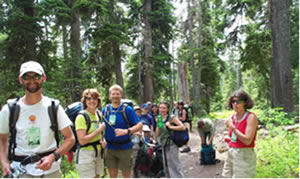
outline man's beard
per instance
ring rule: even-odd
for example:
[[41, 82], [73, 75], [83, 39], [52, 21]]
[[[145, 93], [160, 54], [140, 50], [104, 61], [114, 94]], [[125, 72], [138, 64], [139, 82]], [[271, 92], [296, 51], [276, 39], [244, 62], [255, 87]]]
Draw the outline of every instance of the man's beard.
[[33, 83], [37, 86], [35, 88], [31, 88], [29, 87], [30, 83], [29, 85], [24, 85], [25, 90], [26, 90], [31, 93], [35, 93], [41, 89], [42, 88], [42, 84], [44, 83]]

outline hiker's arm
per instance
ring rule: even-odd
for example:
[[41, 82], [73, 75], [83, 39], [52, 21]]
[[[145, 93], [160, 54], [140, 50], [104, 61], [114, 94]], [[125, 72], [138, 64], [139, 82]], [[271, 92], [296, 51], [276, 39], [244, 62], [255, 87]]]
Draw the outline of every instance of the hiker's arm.
[[142, 122], [138, 122], [137, 124], [127, 129], [119, 129], [121, 128], [115, 129], [115, 132], [116, 136], [121, 136], [126, 135], [128, 134], [128, 130], [132, 131], [129, 133], [132, 134], [133, 134], [140, 130], [142, 130], [142, 126], [143, 126]]
[[5, 176], [11, 173], [10, 166], [8, 158], [8, 134], [0, 134], [0, 158], [2, 169], [2, 175]]
[[[68, 126], [61, 130], [62, 135], [64, 136], [64, 140], [62, 144], [56, 151], [60, 156], [62, 156], [71, 149], [75, 142], [75, 139], [72, 131], [70, 126]], [[50, 169], [52, 165], [55, 160], [55, 156], [53, 153], [49, 155], [44, 157], [39, 161], [37, 163], [36, 168], [38, 168], [45, 171]]]
[[173, 117], [171, 120], [171, 122], [175, 124], [177, 126], [170, 125], [172, 124], [168, 121], [167, 123], [166, 121], [166, 126], [171, 130], [179, 131], [183, 131], [185, 130], [185, 126], [183, 124], [177, 117]]
[[211, 144], [214, 137], [214, 134], [212, 134], [207, 144], [208, 145], [210, 145]]
[[229, 127], [233, 129], [232, 131], [234, 132], [239, 140], [246, 145], [250, 145], [255, 135], [258, 125], [258, 121], [256, 115], [252, 113], [253, 114], [250, 114], [247, 120], [247, 126], [244, 134], [237, 129], [233, 124], [229, 124]]
[[98, 128], [96, 130], [89, 134], [86, 133], [86, 129], [82, 129], [76, 130], [76, 132], [79, 144], [82, 145], [84, 145], [88, 143], [97, 136], [100, 135], [101, 132], [104, 131], [105, 127], [105, 124], [103, 123], [101, 124], [99, 124]]
[[183, 110], [182, 115], [181, 121], [185, 121], [186, 119], [186, 113], [187, 115], [186, 110]]

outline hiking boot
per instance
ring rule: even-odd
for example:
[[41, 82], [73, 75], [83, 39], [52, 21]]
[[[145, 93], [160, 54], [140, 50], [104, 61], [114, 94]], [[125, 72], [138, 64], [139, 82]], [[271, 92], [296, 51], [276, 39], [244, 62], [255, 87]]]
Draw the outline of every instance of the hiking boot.
[[179, 152], [183, 153], [187, 153], [191, 151], [190, 147], [185, 147], [184, 149]]

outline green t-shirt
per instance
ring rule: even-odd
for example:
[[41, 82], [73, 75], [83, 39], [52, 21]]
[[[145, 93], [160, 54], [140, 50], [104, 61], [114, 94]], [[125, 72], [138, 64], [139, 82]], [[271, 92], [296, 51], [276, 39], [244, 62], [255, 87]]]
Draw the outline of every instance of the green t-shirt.
[[214, 134], [216, 129], [215, 130], [215, 125], [213, 124], [211, 120], [207, 119], [203, 119], [204, 125], [206, 125], [202, 128], [198, 128], [198, 131], [200, 135], [200, 137], [204, 137], [204, 133], [206, 132], [210, 132], [212, 136]]
[[[89, 131], [88, 130], [87, 135], [93, 132], [98, 128], [99, 124], [99, 120], [97, 115], [95, 113], [95, 115], [85, 110], [85, 111], [88, 115], [91, 121], [91, 125]], [[78, 115], [75, 120], [75, 129], [76, 131], [82, 129], [86, 130], [87, 128], [86, 120], [85, 119], [83, 115]], [[92, 139], [89, 143], [90, 143], [101, 140], [100, 139], [100, 134], [98, 135]], [[93, 146], [89, 146], [85, 147], [80, 148], [82, 149], [89, 150], [94, 150]], [[99, 145], [101, 144], [97, 145], [98, 150], [100, 150], [101, 146]]]
[[[165, 146], [168, 140], [171, 135], [170, 131], [167, 128], [165, 123], [167, 119], [166, 120], [165, 118], [163, 127], [159, 129], [159, 139], [162, 146]], [[172, 121], [175, 116], [176, 115], [172, 115], [172, 113], [169, 117], [169, 119], [168, 119], [171, 124], [172, 124]], [[168, 144], [173, 144], [175, 143], [171, 140], [169, 141], [170, 143]]]

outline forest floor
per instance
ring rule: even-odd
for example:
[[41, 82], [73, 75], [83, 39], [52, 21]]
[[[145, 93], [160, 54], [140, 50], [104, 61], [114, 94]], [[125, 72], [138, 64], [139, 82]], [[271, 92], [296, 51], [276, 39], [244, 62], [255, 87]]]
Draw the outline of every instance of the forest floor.
[[221, 119], [217, 119], [215, 122], [216, 128], [216, 133], [213, 142], [214, 147], [216, 151], [216, 160], [217, 158], [221, 161], [215, 165], [200, 165], [200, 159], [201, 141], [196, 128], [193, 128], [192, 132], [190, 132], [190, 138], [189, 145], [191, 149], [191, 152], [187, 153], [180, 153], [179, 156], [181, 162], [184, 170], [185, 178], [222, 178], [222, 171], [227, 154], [227, 151], [220, 153], [219, 154], [218, 149], [224, 150], [224, 149], [228, 147], [222, 142], [221, 142], [224, 135], [225, 127], [225, 120]]

